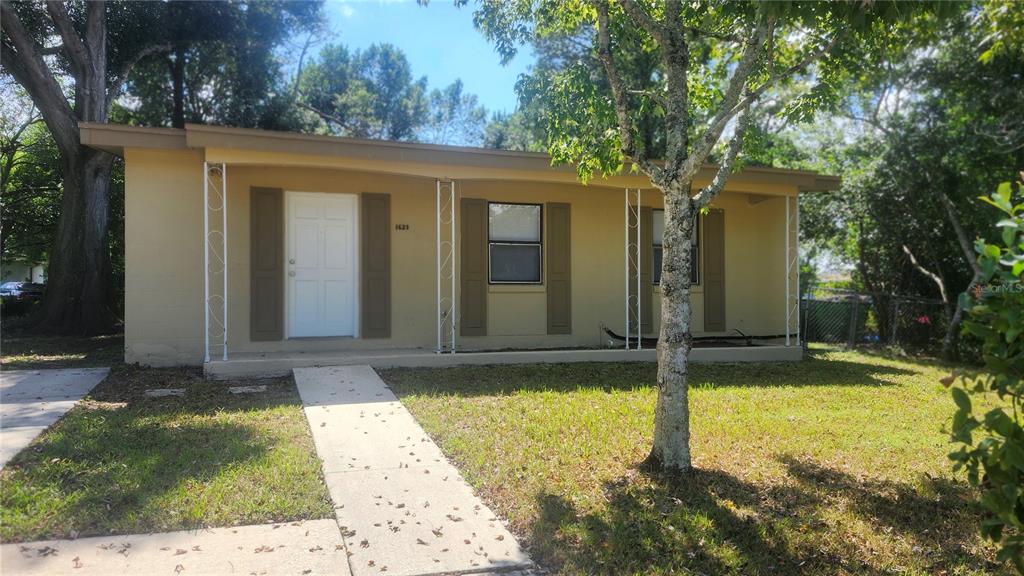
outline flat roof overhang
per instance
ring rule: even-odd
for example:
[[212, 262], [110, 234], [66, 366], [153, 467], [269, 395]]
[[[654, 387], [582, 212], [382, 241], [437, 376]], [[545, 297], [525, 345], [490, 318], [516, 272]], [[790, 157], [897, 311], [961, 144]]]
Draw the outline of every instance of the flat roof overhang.
[[[123, 157], [125, 148], [182, 150], [189, 149], [202, 150], [207, 161], [237, 165], [335, 168], [382, 172], [437, 178], [485, 180], [523, 180], [576, 183], [576, 171], [570, 166], [552, 166], [550, 155], [539, 153], [351, 138], [189, 124], [183, 129], [139, 127], [115, 124], [80, 123], [80, 142], [85, 145]], [[840, 178], [810, 171], [751, 166], [730, 176], [727, 190], [785, 195], [794, 185], [800, 191], [830, 191], [839, 189]], [[649, 181], [644, 175], [628, 173], [609, 177], [595, 177], [589, 185], [602, 187], [631, 188], [652, 188]], [[716, 164], [703, 166], [694, 183], [699, 186], [710, 181], [719, 168]]]

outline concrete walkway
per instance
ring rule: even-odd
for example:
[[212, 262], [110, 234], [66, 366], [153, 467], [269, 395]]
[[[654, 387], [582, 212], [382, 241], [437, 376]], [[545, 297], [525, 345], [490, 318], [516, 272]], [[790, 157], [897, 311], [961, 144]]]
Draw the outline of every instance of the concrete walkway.
[[0, 564], [4, 575], [35, 576], [72, 575], [76, 576], [157, 575], [177, 576], [216, 575], [270, 575], [345, 576], [349, 574], [343, 543], [334, 519], [326, 519], [292, 523], [126, 536], [93, 537], [74, 540], [46, 541], [0, 546]]
[[485, 506], [369, 365], [319, 368], [295, 368], [294, 375], [312, 431], [338, 521], [349, 552], [348, 563], [354, 576], [386, 574], [401, 576], [480, 572], [531, 567], [530, 559], [494, 514]]
[[107, 376], [109, 368], [82, 368], [77, 369], [19, 370], [5, 370], [0, 373], [0, 468], [4, 465], [48, 427], [54, 423], [78, 401]]

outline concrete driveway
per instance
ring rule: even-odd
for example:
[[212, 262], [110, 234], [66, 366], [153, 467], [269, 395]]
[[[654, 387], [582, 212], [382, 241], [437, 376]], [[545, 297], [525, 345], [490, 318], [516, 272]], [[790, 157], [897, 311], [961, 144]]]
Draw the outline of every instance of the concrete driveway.
[[73, 368], [69, 369], [27, 370], [6, 370], [0, 373], [0, 469], [36, 437], [56, 421], [107, 376], [109, 368]]

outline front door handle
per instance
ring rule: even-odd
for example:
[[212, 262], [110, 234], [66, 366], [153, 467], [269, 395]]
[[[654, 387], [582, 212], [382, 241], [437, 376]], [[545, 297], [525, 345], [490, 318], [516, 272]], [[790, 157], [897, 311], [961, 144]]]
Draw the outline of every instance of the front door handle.
[[289, 259], [289, 264], [290, 264], [294, 265], [295, 263], [295, 259], [293, 258], [294, 259]]
[[289, 276], [291, 277], [293, 277], [297, 274], [293, 271], [289, 271]]

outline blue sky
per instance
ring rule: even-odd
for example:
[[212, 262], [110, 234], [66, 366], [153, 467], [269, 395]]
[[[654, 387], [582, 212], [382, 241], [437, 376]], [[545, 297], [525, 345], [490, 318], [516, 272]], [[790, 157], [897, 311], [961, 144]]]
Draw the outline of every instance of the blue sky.
[[502, 66], [493, 46], [474, 28], [472, 20], [473, 4], [457, 9], [450, 0], [433, 0], [425, 8], [410, 0], [328, 0], [324, 6], [333, 34], [331, 41], [345, 44], [351, 49], [364, 48], [374, 43], [391, 43], [401, 48], [409, 59], [414, 77], [427, 76], [431, 89], [446, 86], [461, 77], [467, 91], [475, 94], [489, 111], [512, 111], [516, 108], [515, 82], [533, 61], [532, 50], [521, 51], [507, 66]]

